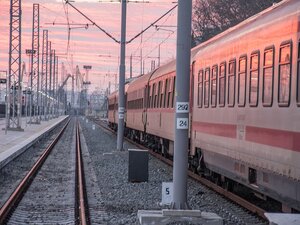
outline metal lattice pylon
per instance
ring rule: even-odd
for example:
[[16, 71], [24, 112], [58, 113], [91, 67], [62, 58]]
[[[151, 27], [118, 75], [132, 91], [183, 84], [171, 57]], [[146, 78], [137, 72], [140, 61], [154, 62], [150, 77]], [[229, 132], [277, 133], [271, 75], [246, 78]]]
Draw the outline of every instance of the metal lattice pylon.
[[54, 98], [56, 102], [55, 103], [55, 117], [58, 117], [58, 113], [59, 101], [57, 90], [58, 86], [58, 66], [59, 62], [58, 60], [58, 56], [56, 56], [56, 66], [54, 80]]
[[44, 116], [43, 119], [46, 120], [46, 95], [47, 91], [46, 86], [46, 82], [48, 70], [48, 30], [43, 30], [43, 34], [42, 53], [42, 68], [41, 81], [41, 85], [42, 99], [41, 97], [42, 103], [42, 107]]
[[21, 82], [22, 78], [21, 73], [21, 0], [10, 0], [10, 31], [9, 62], [8, 85], [7, 83], [8, 91], [8, 96], [6, 104], [7, 104], [6, 117], [6, 129], [9, 130], [24, 131], [21, 127], [21, 108], [22, 104], [21, 93]]
[[42, 68], [41, 81], [41, 85], [42, 99], [41, 97], [42, 103], [42, 107], [44, 116], [43, 119], [46, 120], [46, 110], [47, 106], [46, 97], [47, 92], [46, 87], [46, 82], [48, 70], [48, 30], [43, 30], [43, 37], [42, 56]]
[[48, 71], [46, 75], [46, 95], [45, 102], [46, 110], [45, 117], [47, 121], [49, 118], [50, 101], [49, 88], [50, 78], [52, 71], [52, 54], [51, 45], [51, 41], [48, 41], [48, 55], [47, 59], [48, 63], [47, 65], [48, 67]]
[[[36, 124], [40, 123], [39, 112], [39, 81], [39, 4], [33, 4], [33, 19], [32, 36], [32, 40], [31, 69], [31, 96], [30, 100], [31, 100], [30, 104], [31, 108], [30, 113], [31, 123], [36, 123]], [[32, 113], [32, 108], [33, 110], [33, 116]]]
[[55, 67], [56, 63], [55, 50], [53, 50], [55, 49], [51, 50], [51, 63], [52, 67], [50, 75], [49, 92], [50, 97], [51, 95], [50, 102], [50, 115], [51, 119], [53, 118], [54, 102], [53, 97], [54, 99], [54, 84], [53, 80], [54, 81], [56, 66]]

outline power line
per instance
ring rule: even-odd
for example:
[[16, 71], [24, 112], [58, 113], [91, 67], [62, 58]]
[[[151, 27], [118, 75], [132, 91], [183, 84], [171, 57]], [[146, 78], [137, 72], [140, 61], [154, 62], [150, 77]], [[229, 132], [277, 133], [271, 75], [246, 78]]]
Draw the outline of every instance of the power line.
[[117, 43], [120, 43], [120, 41], [119, 41], [110, 34], [105, 30], [98, 25], [87, 16], [78, 9], [72, 4], [68, 1], [70, 0], [65, 0], [66, 4], [68, 4], [80, 14], [84, 17], [89, 21], [93, 24], [92, 25], [96, 26], [99, 29], [109, 37]]
[[[110, 34], [105, 30], [98, 25], [92, 20], [82, 12], [78, 9], [72, 4], [71, 4], [69, 0], [65, 0], [65, 3], [68, 4], [80, 14], [84, 17], [89, 21], [95, 26], [103, 32], [109, 37], [117, 43], [120, 43], [120, 41], [119, 41]], [[126, 41], [126, 44], [128, 44], [130, 43], [145, 32], [151, 27], [153, 26], [164, 17], [167, 15], [177, 7], [178, 6], [177, 4], [169, 10], [167, 12], [157, 19], [147, 27], [140, 32], [128, 41]], [[68, 22], [69, 24], [69, 21]]]
[[164, 17], [176, 8], [178, 6], [177, 4], [169, 10], [164, 14], [156, 20], [143, 30], [128, 41], [125, 43], [128, 44], [130, 43], [134, 40], [149, 29], [149, 28], [153, 26]]

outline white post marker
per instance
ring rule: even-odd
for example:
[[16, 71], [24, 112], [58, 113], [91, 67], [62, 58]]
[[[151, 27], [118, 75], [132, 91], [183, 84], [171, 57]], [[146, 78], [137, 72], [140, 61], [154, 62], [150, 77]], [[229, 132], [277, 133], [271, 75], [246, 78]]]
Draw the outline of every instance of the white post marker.
[[163, 182], [162, 185], [162, 200], [161, 204], [164, 205], [170, 205], [172, 203], [173, 197], [173, 182]]
[[93, 123], [92, 128], [94, 131], [95, 129], [95, 125]]
[[88, 123], [88, 119], [86, 119], [86, 123]]

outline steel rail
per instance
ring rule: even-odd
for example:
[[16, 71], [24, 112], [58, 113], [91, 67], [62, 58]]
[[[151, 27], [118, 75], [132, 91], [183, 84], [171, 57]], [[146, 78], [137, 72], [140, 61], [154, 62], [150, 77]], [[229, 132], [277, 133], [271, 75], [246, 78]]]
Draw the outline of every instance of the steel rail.
[[79, 122], [77, 122], [76, 135], [76, 158], [77, 164], [76, 162], [77, 172], [77, 187], [78, 197], [77, 201], [79, 201], [78, 204], [79, 224], [84, 225], [85, 225], [89, 224], [88, 220], [87, 209], [87, 202], [85, 196], [85, 189], [84, 172], [82, 159], [81, 150], [80, 133], [79, 126]]
[[33, 180], [34, 177], [37, 173], [58, 141], [64, 132], [70, 121], [70, 117], [69, 119], [57, 136], [55, 137], [54, 141], [50, 143], [43, 153], [19, 184], [15, 190], [10, 196], [0, 210], [0, 224], [4, 224], [5, 222], [11, 214], [18, 203], [22, 198], [24, 193], [30, 185]]
[[[208, 180], [204, 178], [199, 175], [192, 172], [192, 171], [188, 170], [188, 175], [192, 178], [197, 181], [216, 192], [221, 195], [234, 202], [253, 213], [254, 213], [262, 218], [267, 220], [267, 219], [264, 214], [266, 211], [235, 194], [227, 190]], [[173, 161], [164, 157], [160, 154], [153, 151], [149, 149], [144, 146], [133, 141], [131, 139], [125, 138], [127, 141], [133, 144], [142, 149], [147, 150], [148, 150], [150, 154], [171, 166], [173, 166]], [[103, 124], [96, 122], [94, 122], [102, 128], [111, 132], [115, 133], [115, 131], [109, 128], [104, 126]]]

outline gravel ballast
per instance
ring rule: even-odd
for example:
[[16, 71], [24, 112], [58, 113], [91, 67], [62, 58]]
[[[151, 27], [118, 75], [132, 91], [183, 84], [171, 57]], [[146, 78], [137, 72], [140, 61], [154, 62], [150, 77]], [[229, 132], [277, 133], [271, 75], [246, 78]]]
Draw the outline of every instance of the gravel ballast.
[[[149, 155], [149, 182], [135, 183], [128, 182], [128, 149], [135, 149], [135, 146], [125, 141], [124, 144], [125, 151], [116, 151], [116, 135], [100, 128], [91, 121], [81, 117], [80, 120], [82, 129], [88, 149], [92, 166], [99, 186], [102, 201], [102, 205], [106, 213], [106, 224], [139, 224], [137, 214], [138, 210], [159, 210], [166, 207], [160, 207], [162, 182], [168, 182], [172, 181], [172, 168], [164, 164], [164, 163]], [[203, 211], [216, 213], [224, 219], [224, 224], [268, 224], [266, 222], [235, 204], [229, 201], [193, 180], [188, 178], [188, 203], [191, 208]]]

